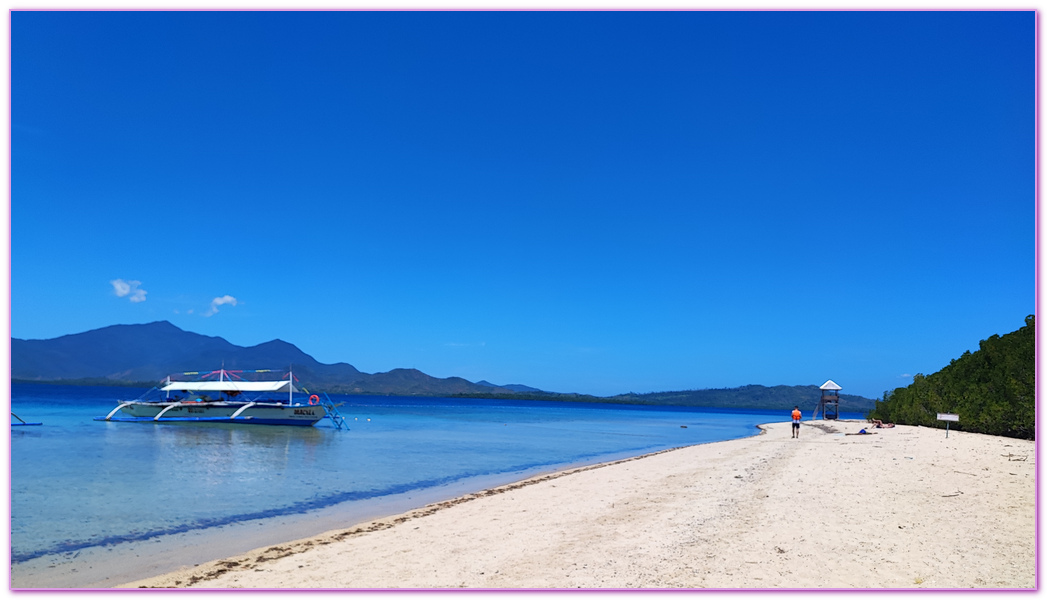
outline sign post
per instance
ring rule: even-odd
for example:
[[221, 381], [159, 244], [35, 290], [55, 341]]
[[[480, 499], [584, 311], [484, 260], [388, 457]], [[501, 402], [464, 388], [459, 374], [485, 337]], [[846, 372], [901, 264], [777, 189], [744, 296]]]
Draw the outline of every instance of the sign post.
[[937, 420], [942, 421], [946, 421], [947, 427], [946, 431], [947, 433], [946, 437], [948, 438], [949, 428], [949, 422], [959, 422], [959, 417], [957, 414], [945, 413], [937, 413]]

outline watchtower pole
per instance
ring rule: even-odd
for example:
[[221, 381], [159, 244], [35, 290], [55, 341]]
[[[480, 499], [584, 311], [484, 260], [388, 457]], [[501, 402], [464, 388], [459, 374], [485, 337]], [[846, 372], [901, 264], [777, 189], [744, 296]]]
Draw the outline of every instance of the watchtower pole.
[[843, 388], [831, 380], [827, 380], [820, 388], [821, 392], [820, 401], [813, 417], [817, 418], [818, 413], [821, 412], [824, 420], [834, 420], [838, 419], [839, 413], [839, 391]]

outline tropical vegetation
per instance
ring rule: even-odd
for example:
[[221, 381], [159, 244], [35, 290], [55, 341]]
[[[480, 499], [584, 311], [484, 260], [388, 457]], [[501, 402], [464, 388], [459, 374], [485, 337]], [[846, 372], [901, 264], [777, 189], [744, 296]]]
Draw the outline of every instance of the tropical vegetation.
[[1025, 318], [1026, 325], [1011, 333], [992, 336], [980, 342], [978, 351], [968, 351], [939, 371], [930, 375], [917, 374], [910, 386], [884, 393], [883, 400], [877, 401], [869, 416], [887, 422], [902, 424], [940, 427], [944, 424], [937, 419], [938, 413], [958, 414], [959, 423], [950, 423], [950, 427], [966, 431], [1026, 439], [1035, 439], [1035, 316], [1031, 315]]

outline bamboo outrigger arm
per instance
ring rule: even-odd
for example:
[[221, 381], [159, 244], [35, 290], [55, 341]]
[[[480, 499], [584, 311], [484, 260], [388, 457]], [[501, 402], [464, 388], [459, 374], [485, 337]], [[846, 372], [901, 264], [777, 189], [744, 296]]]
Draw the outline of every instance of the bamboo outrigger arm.
[[156, 421], [160, 420], [163, 415], [167, 412], [174, 408], [182, 406], [185, 403], [176, 402], [166, 407], [157, 414], [152, 420]]
[[230, 419], [234, 419], [238, 417], [242, 412], [256, 404], [255, 402], [251, 402], [241, 407], [237, 410], [231, 415]]
[[123, 403], [118, 406], [106, 416], [104, 420], [109, 421], [113, 415], [120, 411], [124, 407], [136, 403], [132, 401], [133, 402], [127, 402]]

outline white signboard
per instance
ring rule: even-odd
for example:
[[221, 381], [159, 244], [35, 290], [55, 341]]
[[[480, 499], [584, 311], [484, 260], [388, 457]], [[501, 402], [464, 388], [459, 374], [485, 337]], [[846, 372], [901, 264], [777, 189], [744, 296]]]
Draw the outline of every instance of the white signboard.
[[957, 414], [943, 413], [937, 413], [937, 420], [942, 421], [947, 421], [958, 422], [960, 417]]

